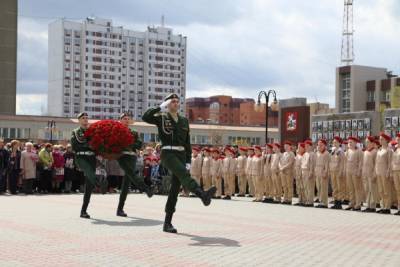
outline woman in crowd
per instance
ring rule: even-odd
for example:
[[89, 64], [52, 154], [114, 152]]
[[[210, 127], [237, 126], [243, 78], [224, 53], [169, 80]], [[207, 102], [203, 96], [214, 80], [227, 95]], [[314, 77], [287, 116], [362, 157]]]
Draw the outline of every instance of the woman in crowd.
[[33, 192], [33, 185], [36, 178], [36, 165], [39, 159], [37, 154], [34, 152], [33, 145], [30, 141], [25, 144], [25, 149], [21, 154], [21, 160], [20, 165], [22, 174], [23, 190], [25, 194], [32, 194]]
[[40, 179], [40, 192], [43, 193], [47, 193], [52, 190], [51, 189], [52, 176], [53, 158], [51, 153], [52, 149], [52, 144], [48, 143], [42, 146], [44, 147], [40, 150], [39, 155], [39, 160], [41, 167], [42, 171]]
[[11, 194], [17, 194], [17, 185], [19, 181], [19, 177], [21, 170], [20, 165], [21, 157], [21, 153], [19, 149], [20, 145], [20, 142], [16, 140], [12, 140], [10, 144], [10, 157], [8, 167], [9, 188]]
[[72, 147], [69, 143], [66, 148], [66, 151], [63, 156], [64, 160], [64, 193], [70, 193], [72, 188], [72, 183], [76, 178], [75, 168], [74, 161], [74, 155], [72, 151]]
[[64, 178], [64, 166], [65, 164], [63, 155], [60, 150], [60, 146], [58, 145], [54, 145], [52, 154], [53, 160], [53, 167], [55, 172], [53, 177], [52, 184], [53, 192], [58, 193], [60, 193], [60, 184], [63, 182]]

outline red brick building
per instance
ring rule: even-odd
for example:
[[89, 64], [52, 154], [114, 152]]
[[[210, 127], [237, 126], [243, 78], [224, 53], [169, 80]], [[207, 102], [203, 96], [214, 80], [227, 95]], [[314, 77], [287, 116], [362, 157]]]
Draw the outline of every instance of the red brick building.
[[[186, 99], [186, 114], [189, 121], [191, 123], [219, 124], [224, 125], [247, 126], [265, 126], [265, 112], [255, 112], [254, 107], [255, 103], [254, 99], [246, 98], [233, 98], [230, 96], [225, 96], [222, 95], [218, 96], [213, 96], [206, 98], [198, 98], [200, 97]], [[274, 112], [270, 111], [269, 116], [269, 127], [278, 127], [278, 112]]]

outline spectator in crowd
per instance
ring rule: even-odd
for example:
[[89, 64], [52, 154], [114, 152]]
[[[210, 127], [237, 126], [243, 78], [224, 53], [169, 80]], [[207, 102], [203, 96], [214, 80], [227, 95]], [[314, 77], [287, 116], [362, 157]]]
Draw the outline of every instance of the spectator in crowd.
[[151, 185], [151, 157], [147, 157], [143, 160], [145, 161], [143, 169], [143, 175], [145, 184], [149, 186]]
[[66, 151], [63, 156], [64, 160], [64, 193], [70, 193], [72, 188], [72, 183], [76, 178], [75, 168], [74, 159], [74, 155], [72, 151], [72, 147], [69, 143], [66, 148]]
[[[143, 178], [144, 161], [143, 154], [144, 154], [142, 149], [137, 153], [136, 170], [135, 174], [138, 176]], [[137, 192], [140, 191], [132, 182], [131, 187], [131, 191]]]
[[60, 146], [58, 145], [54, 145], [52, 154], [53, 160], [53, 164], [54, 174], [55, 174], [52, 180], [52, 186], [53, 192], [58, 193], [60, 193], [60, 184], [63, 182], [64, 178], [64, 167], [65, 163], [63, 155], [60, 150]]
[[125, 174], [123, 170], [120, 166], [117, 160], [108, 160], [106, 163], [106, 168], [108, 184], [108, 192], [110, 193], [114, 193], [121, 189], [121, 185], [122, 179], [123, 178]]
[[7, 170], [9, 158], [9, 154], [7, 150], [4, 146], [4, 140], [2, 139], [0, 139], [0, 194], [5, 192], [6, 190]]
[[96, 192], [104, 194], [107, 192], [108, 185], [106, 168], [106, 164], [107, 160], [103, 158], [98, 156], [97, 158], [96, 156], [96, 172], [95, 170], [96, 178], [96, 185], [95, 192]]
[[23, 190], [25, 194], [32, 194], [33, 192], [33, 188], [34, 182], [37, 177], [36, 176], [36, 165], [39, 159], [37, 154], [34, 152], [33, 145], [30, 141], [25, 144], [25, 149], [21, 154], [21, 162], [20, 164], [22, 175]]
[[20, 171], [21, 173], [20, 165], [21, 157], [21, 153], [19, 149], [20, 143], [18, 140], [12, 140], [10, 144], [10, 158], [8, 166], [9, 189], [11, 194], [17, 194], [17, 186], [19, 181]]
[[153, 147], [149, 146], [146, 146], [144, 153], [144, 156], [151, 157], [155, 156], [154, 155], [154, 151]]
[[40, 192], [43, 193], [47, 193], [51, 190], [52, 174], [53, 158], [51, 153], [52, 149], [52, 144], [48, 143], [43, 146], [39, 153], [39, 161], [41, 165], [42, 171], [40, 178]]

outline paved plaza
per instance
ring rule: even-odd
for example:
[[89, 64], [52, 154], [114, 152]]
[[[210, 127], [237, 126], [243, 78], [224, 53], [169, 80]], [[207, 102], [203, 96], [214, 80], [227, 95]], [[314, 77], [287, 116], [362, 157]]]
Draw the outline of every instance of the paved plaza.
[[400, 216], [372, 214], [365, 214], [357, 212], [328, 210], [269, 204], [251, 202], [249, 198], [236, 198], [231, 201], [219, 200], [213, 201], [210, 207], [204, 207], [197, 198], [180, 198], [173, 222], [180, 232], [176, 235], [161, 232], [166, 196], [154, 196], [151, 200], [143, 195], [129, 194], [125, 210], [129, 218], [115, 217], [118, 194], [112, 195], [93, 195], [88, 211], [93, 219], [87, 220], [79, 218], [82, 195], [4, 196], [0, 196], [0, 266], [177, 266], [386, 266], [400, 266]]

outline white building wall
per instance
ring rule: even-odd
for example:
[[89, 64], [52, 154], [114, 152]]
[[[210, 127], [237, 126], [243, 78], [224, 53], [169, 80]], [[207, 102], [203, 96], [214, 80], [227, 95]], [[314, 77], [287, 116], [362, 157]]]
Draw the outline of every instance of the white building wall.
[[[52, 45], [55, 54], [64, 48], [65, 32], [72, 31], [80, 31], [81, 46], [72, 45], [73, 53], [79, 48], [80, 54], [80, 61], [74, 61], [72, 65], [68, 65], [65, 58], [61, 56], [62, 62], [55, 62], [49, 59], [49, 69], [53, 69], [61, 75], [67, 75], [66, 65], [75, 68], [68, 73], [72, 76], [71, 92], [68, 100], [61, 88], [70, 81], [61, 79], [63, 84], [54, 86], [52, 98], [57, 99], [55, 104], [49, 99], [50, 115], [72, 117], [82, 111], [86, 111], [90, 117], [98, 119], [109, 118], [117, 118], [122, 111], [129, 110], [133, 112], [135, 119], [139, 121], [147, 108], [160, 104], [168, 93], [176, 93], [181, 96], [181, 112], [184, 113], [186, 84], [186, 38], [181, 35], [173, 35], [172, 29], [163, 27], [148, 27], [147, 31], [141, 32], [128, 30], [121, 27], [114, 27], [111, 20], [95, 18], [88, 19], [82, 23], [72, 22], [62, 20], [49, 25], [49, 40], [57, 37], [59, 42]], [[54, 24], [58, 25], [57, 31], [52, 30]], [[77, 73], [76, 69], [80, 69], [80, 74]], [[49, 58], [52, 55], [49, 48]], [[79, 75], [79, 80], [74, 76]], [[49, 77], [49, 89], [51, 81]]]
[[54, 116], [62, 116], [63, 114], [62, 108], [63, 94], [63, 83], [64, 45], [63, 34], [64, 30], [63, 25], [63, 21], [59, 20], [49, 25], [48, 50], [48, 66], [49, 64], [48, 73], [48, 113]]

